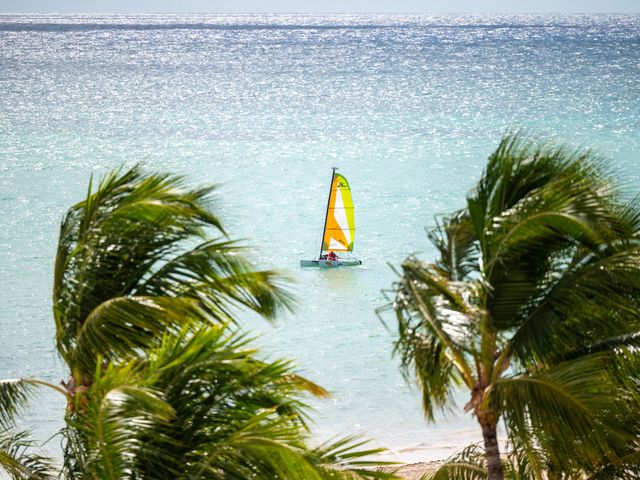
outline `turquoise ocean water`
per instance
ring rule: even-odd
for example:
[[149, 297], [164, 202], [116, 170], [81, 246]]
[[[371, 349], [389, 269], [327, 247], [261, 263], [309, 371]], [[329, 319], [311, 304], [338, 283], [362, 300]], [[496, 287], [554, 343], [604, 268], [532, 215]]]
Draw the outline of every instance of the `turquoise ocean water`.
[[[259, 341], [269, 355], [295, 358], [304, 374], [334, 392], [329, 401], [314, 401], [313, 431], [319, 440], [360, 431], [385, 447], [416, 447], [423, 458], [444, 457], [456, 447], [480, 438], [474, 420], [455, 409], [433, 426], [423, 422], [418, 391], [405, 384], [391, 355], [393, 334], [385, 329], [373, 312], [386, 302], [381, 290], [390, 286], [395, 276], [387, 262], [397, 265], [411, 252], [427, 258], [434, 254], [423, 233], [435, 215], [459, 208], [503, 132], [521, 126], [541, 136], [597, 149], [634, 191], [640, 190], [640, 16], [608, 15], [587, 16], [359, 15], [108, 16], [4, 15], [0, 17], [0, 378], [32, 375], [57, 383], [67, 376], [54, 351], [51, 305], [52, 270], [59, 223], [67, 207], [84, 197], [90, 175], [99, 176], [113, 167], [141, 162], [149, 169], [183, 173], [192, 184], [219, 183], [217, 209], [233, 236], [257, 248], [252, 256], [260, 266], [281, 268], [293, 278], [299, 308], [272, 326], [248, 316], [242, 322], [262, 334]], [[316, 255], [332, 166], [339, 166], [352, 184], [357, 226], [356, 253], [365, 262], [361, 268], [326, 271], [298, 269], [298, 260]], [[42, 393], [25, 419], [43, 440], [60, 428], [64, 405], [54, 394]], [[60, 451], [55, 439], [48, 450]]]

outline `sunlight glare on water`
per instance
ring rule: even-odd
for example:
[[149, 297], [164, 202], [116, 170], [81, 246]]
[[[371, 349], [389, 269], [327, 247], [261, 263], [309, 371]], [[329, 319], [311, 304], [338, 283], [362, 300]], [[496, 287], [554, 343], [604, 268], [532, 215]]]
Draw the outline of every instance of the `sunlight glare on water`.
[[[281, 269], [293, 278], [298, 307], [273, 326], [249, 317], [242, 322], [262, 334], [259, 341], [269, 355], [295, 358], [305, 375], [332, 391], [331, 400], [314, 401], [313, 432], [319, 440], [359, 431], [388, 447], [421, 445], [435, 458], [480, 437], [473, 419], [455, 409], [434, 425], [424, 423], [417, 389], [406, 386], [392, 357], [393, 319], [387, 318], [392, 331], [386, 330], [373, 311], [385, 303], [382, 292], [396, 277], [387, 262], [397, 266], [410, 253], [429, 260], [433, 255], [423, 228], [433, 224], [433, 216], [460, 208], [501, 135], [508, 129], [524, 128], [546, 138], [596, 148], [635, 192], [640, 186], [637, 172], [640, 141], [640, 17], [619, 15], [540, 16], [284, 15], [178, 15], [33, 16], [0, 15], [0, 378], [33, 375], [56, 383], [67, 376], [55, 353], [51, 309], [52, 270], [59, 223], [66, 209], [85, 196], [88, 180], [118, 166], [140, 162], [148, 169], [184, 174], [192, 184], [219, 183], [217, 208], [234, 238], [243, 238], [257, 249], [252, 256], [260, 266]], [[332, 165], [339, 166], [352, 185], [357, 225], [356, 253], [365, 263], [360, 268], [326, 271], [298, 269], [299, 259], [316, 256]], [[46, 439], [61, 426], [64, 407], [60, 399], [45, 392], [34, 405], [27, 421], [35, 421], [38, 438]]]

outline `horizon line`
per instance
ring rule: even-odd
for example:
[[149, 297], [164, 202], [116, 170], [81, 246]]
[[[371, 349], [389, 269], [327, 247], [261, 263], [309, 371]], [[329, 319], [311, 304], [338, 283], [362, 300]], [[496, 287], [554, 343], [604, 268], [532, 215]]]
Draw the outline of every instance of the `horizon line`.
[[361, 15], [458, 15], [481, 14], [512, 15], [640, 15], [640, 11], [608, 12], [604, 11], [574, 12], [544, 11], [532, 12], [466, 11], [444, 11], [422, 12], [395, 12], [391, 11], [379, 12], [364, 12], [360, 11], [344, 12], [291, 12], [283, 11], [279, 12], [269, 11], [242, 12], [236, 11], [228, 12], [174, 11], [170, 12], [154, 11], [134, 11], [130, 12], [120, 11], [113, 11], [107, 12], [97, 11], [75, 11], [71, 12], [61, 11], [26, 11], [6, 12], [0, 11], [0, 15], [23, 15], [27, 14], [38, 15], [146, 15], [150, 14], [175, 15], [183, 15], [187, 14], [200, 15], [262, 15], [266, 14], [279, 15], [350, 15], [354, 14]]

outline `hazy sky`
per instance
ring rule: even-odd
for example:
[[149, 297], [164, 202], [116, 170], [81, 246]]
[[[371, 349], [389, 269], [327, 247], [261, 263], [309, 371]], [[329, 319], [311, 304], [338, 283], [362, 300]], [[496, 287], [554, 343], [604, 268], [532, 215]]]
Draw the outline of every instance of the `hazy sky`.
[[182, 13], [187, 12], [228, 13], [269, 12], [316, 13], [380, 12], [399, 13], [410, 12], [421, 13], [464, 12], [493, 13], [532, 13], [536, 12], [555, 13], [640, 13], [640, 0], [320, 0], [307, 1], [285, 0], [97, 0], [0, 0], [0, 12], [76, 12], [80, 13], [99, 12], [153, 12]]

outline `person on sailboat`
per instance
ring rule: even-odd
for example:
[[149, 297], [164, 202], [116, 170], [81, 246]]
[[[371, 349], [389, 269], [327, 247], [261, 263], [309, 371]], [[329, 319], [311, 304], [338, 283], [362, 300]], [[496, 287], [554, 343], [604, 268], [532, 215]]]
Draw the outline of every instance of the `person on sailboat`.
[[327, 260], [331, 261], [335, 261], [338, 260], [339, 257], [334, 253], [336, 252], [331, 251], [327, 256]]

